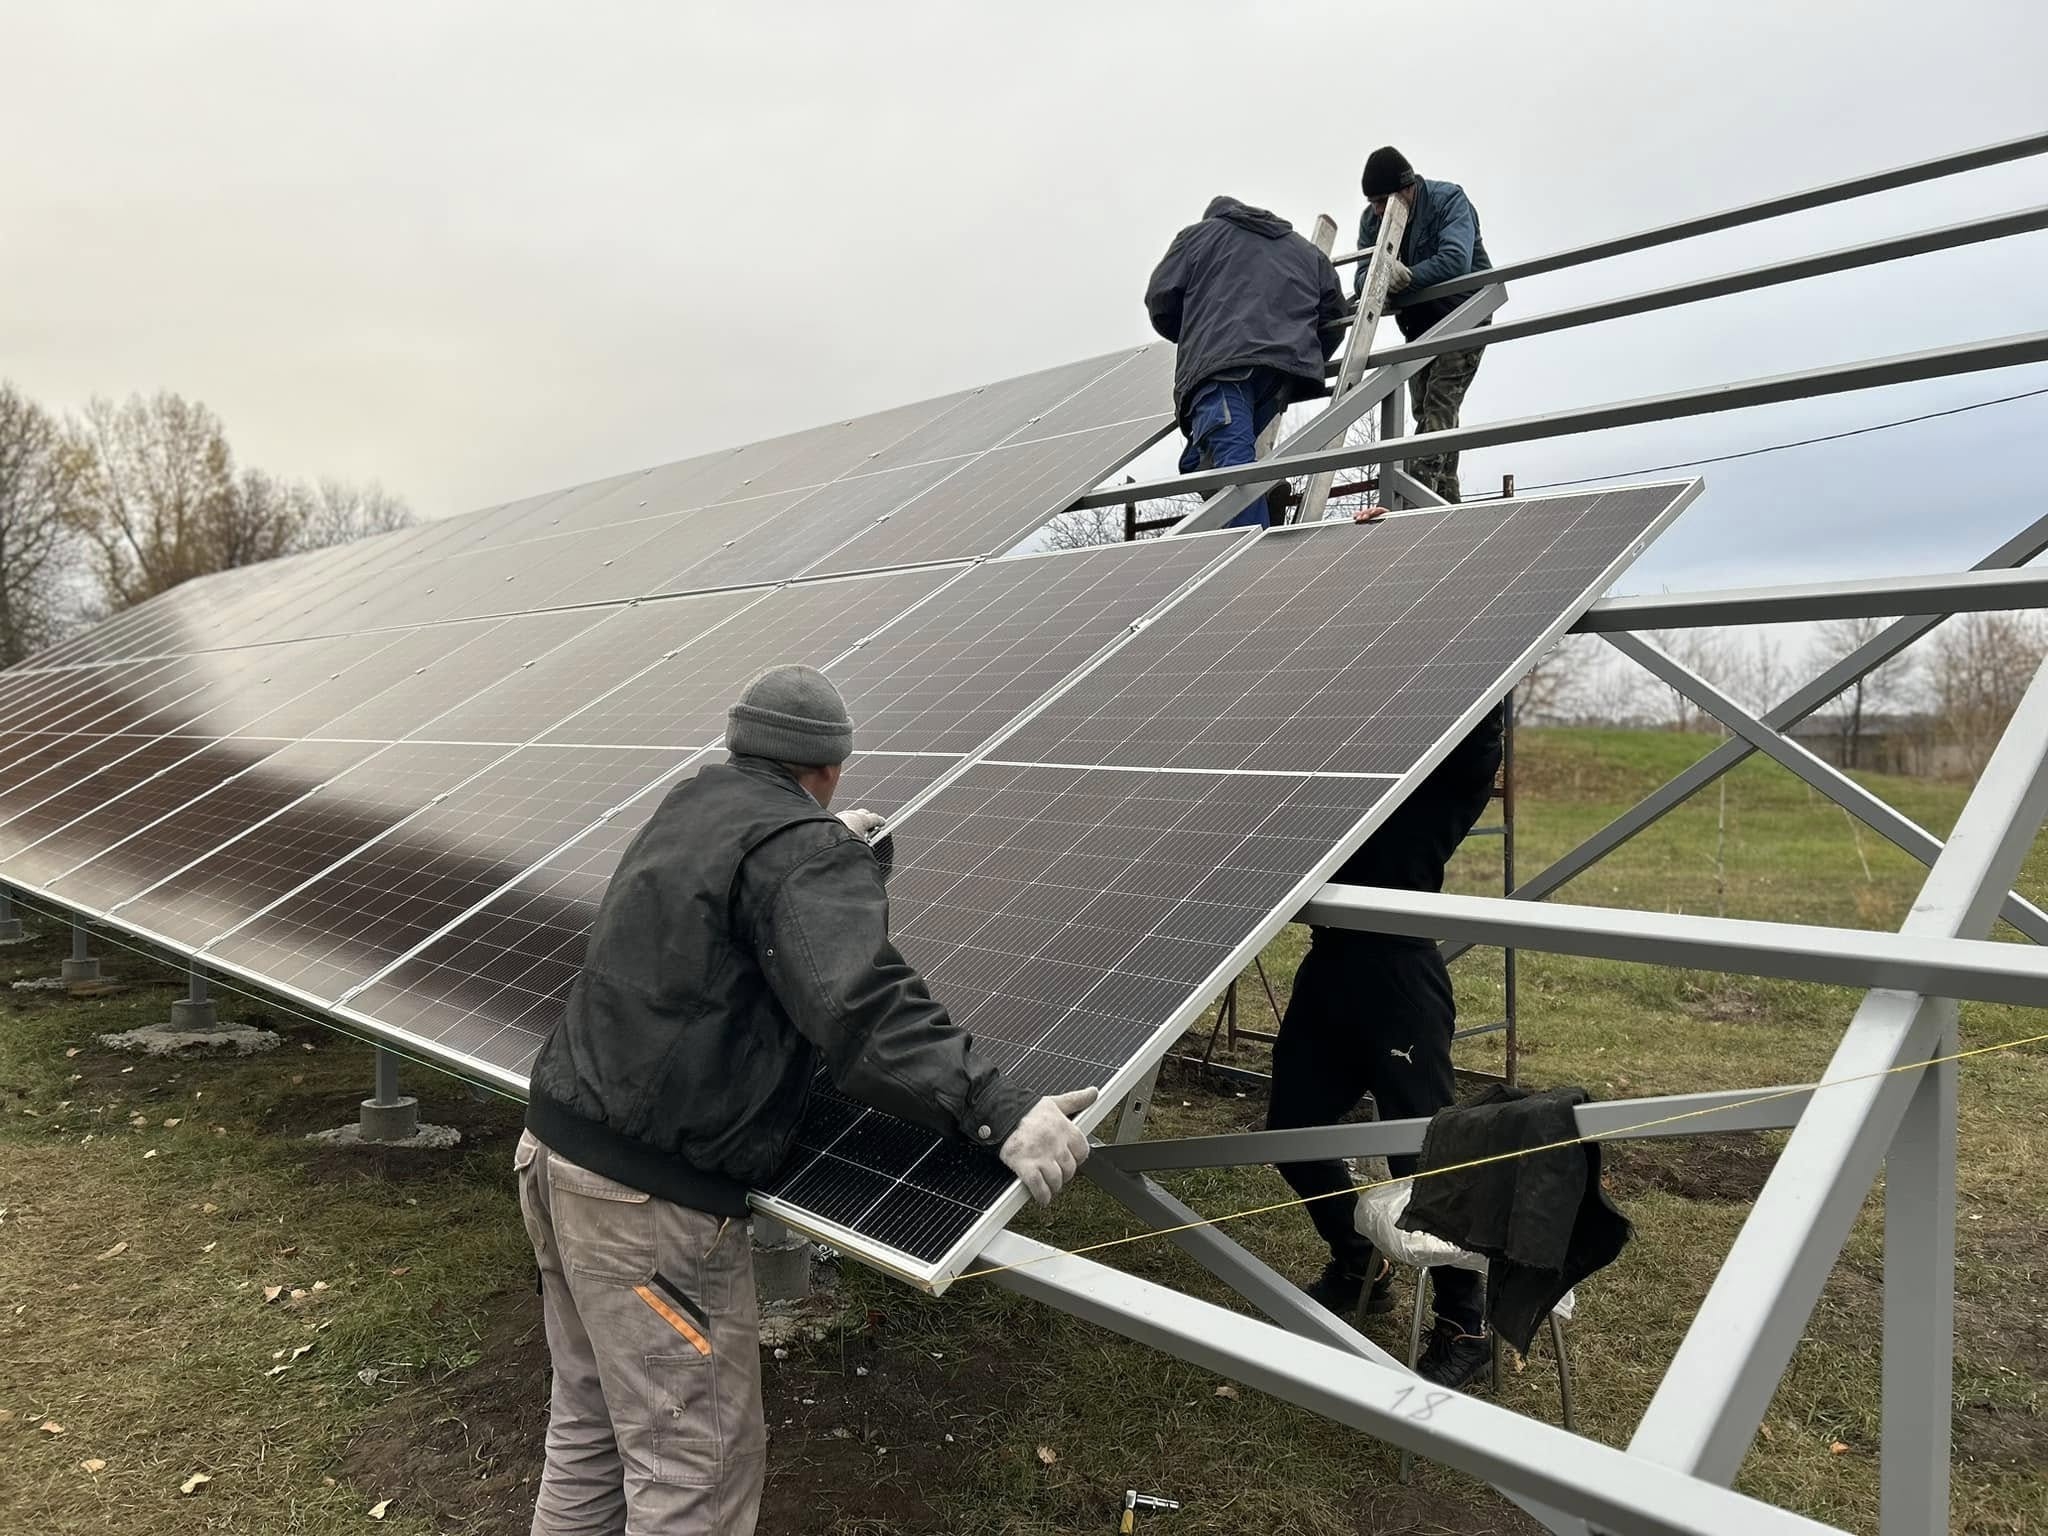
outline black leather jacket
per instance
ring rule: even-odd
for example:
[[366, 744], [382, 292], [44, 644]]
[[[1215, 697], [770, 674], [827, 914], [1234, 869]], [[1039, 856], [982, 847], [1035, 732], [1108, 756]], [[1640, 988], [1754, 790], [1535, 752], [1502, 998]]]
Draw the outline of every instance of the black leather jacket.
[[820, 1065], [844, 1091], [891, 1112], [993, 1149], [1007, 1137], [1034, 1098], [1002, 1081], [994, 1065], [950, 1019], [888, 937], [888, 899], [874, 851], [822, 808], [779, 763], [737, 756], [674, 787], [625, 852], [604, 897], [564, 1013], [532, 1064], [527, 1124], [541, 1140], [569, 1159], [650, 1194], [717, 1214], [743, 1215], [745, 1189], [772, 1176], [787, 1156]]

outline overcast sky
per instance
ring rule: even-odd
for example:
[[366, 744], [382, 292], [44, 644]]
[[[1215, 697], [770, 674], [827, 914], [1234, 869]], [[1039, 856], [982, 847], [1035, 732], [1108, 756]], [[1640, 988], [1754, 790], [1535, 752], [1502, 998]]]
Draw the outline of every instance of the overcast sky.
[[[1363, 155], [1386, 140], [1471, 193], [1496, 262], [2038, 129], [2048, 123], [2048, 7], [2035, 0], [1669, 4], [1165, 4], [559, 5], [0, 2], [0, 375], [54, 406], [168, 386], [214, 406], [244, 460], [286, 474], [379, 478], [431, 517], [973, 384], [1145, 339], [1142, 284], [1166, 241], [1218, 191], [1268, 206], [1305, 228], [1324, 209], [1353, 232]], [[1921, 569], [1966, 562], [2041, 511], [2048, 397], [1854, 442], [1708, 470], [1709, 493], [1624, 585], [1635, 588]], [[1489, 351], [1464, 413], [1470, 422], [2048, 327], [2048, 235], [2036, 235]], [[2034, 160], [1518, 285], [1505, 316], [2048, 200], [2048, 160]], [[1825, 431], [2047, 384], [2036, 367], [1467, 456], [1467, 488], [1608, 472]]]

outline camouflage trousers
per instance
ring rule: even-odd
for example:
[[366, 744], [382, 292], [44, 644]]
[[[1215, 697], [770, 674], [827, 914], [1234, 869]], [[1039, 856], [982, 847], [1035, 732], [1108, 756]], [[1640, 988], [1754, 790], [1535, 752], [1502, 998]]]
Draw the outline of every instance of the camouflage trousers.
[[[1458, 426], [1461, 403], [1477, 371], [1484, 347], [1436, 356], [1409, 381], [1415, 433], [1445, 430]], [[1411, 477], [1449, 502], [1459, 502], [1458, 453], [1453, 452], [1412, 459], [1402, 466]]]

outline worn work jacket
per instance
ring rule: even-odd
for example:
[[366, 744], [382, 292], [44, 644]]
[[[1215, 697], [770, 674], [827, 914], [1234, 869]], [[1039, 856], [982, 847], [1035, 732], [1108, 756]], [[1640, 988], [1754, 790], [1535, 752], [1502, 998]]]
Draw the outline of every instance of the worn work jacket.
[[[1477, 213], [1462, 187], [1446, 181], [1421, 180], [1397, 254], [1412, 274], [1407, 292], [1416, 292], [1437, 283], [1492, 267], [1481, 237]], [[1406, 302], [1403, 295], [1393, 295], [1390, 309], [1404, 337], [1412, 340], [1421, 336], [1470, 297], [1469, 291], [1415, 303]], [[1358, 249], [1370, 251], [1379, 238], [1381, 217], [1368, 205], [1360, 219]], [[1369, 264], [1359, 262], [1354, 280], [1354, 298], [1363, 284]]]
[[1152, 276], [1145, 299], [1154, 330], [1177, 346], [1174, 385], [1176, 413], [1186, 431], [1195, 394], [1203, 383], [1222, 374], [1258, 367], [1271, 368], [1288, 379], [1290, 400], [1313, 398], [1324, 392], [1324, 365], [1340, 342], [1349, 310], [1331, 260], [1277, 215], [1219, 196], [1210, 202], [1202, 220], [1178, 232]]
[[624, 854], [603, 899], [566, 1010], [532, 1064], [527, 1125], [543, 1142], [578, 1164], [652, 1195], [715, 1214], [744, 1215], [746, 1189], [774, 1175], [788, 1154], [820, 1064], [844, 1090], [892, 1112], [992, 1148], [1002, 1144], [1033, 1099], [1002, 1081], [994, 1065], [950, 1019], [888, 937], [888, 902], [876, 855], [775, 762], [736, 755], [673, 788]]

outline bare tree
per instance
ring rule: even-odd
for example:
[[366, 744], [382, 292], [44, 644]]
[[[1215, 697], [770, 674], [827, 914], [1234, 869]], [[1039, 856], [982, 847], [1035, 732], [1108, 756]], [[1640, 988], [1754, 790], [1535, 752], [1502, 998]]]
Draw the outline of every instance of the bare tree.
[[[1831, 703], [1827, 712], [1840, 734], [1842, 766], [1849, 768], [1863, 766], [1865, 728], [1868, 715], [1900, 708], [1910, 696], [1917, 662], [1911, 650], [1902, 652], [1883, 665], [1862, 675]], [[1868, 616], [1825, 621], [1816, 630], [1816, 655], [1829, 665], [1864, 647], [1894, 622], [1881, 617]]]
[[416, 520], [408, 503], [376, 482], [358, 483], [327, 477], [318, 481], [295, 546], [301, 549], [323, 548], [415, 525]]
[[1595, 676], [1602, 663], [1606, 644], [1594, 635], [1568, 634], [1538, 660], [1516, 688], [1515, 705], [1518, 720], [1531, 724], [1559, 724], [1585, 718], [1595, 690]]
[[2048, 620], [2032, 611], [1959, 614], [1940, 627], [1930, 639], [1925, 667], [1929, 700], [1937, 716], [1937, 728], [1958, 744], [1971, 773], [1980, 772], [2048, 651]]
[[[1731, 650], [1725, 633], [1705, 628], [1649, 631], [1646, 636], [1655, 646], [1690, 671], [1712, 682], [1718, 682], [1730, 671]], [[1715, 729], [1713, 719], [1684, 693], [1659, 681], [1653, 695], [1662, 706], [1658, 717], [1670, 731], [1691, 732]]]
[[203, 405], [166, 391], [151, 397], [132, 396], [122, 405], [95, 398], [69, 434], [80, 474], [69, 507], [69, 521], [89, 545], [101, 602], [108, 612], [140, 602], [191, 577], [223, 568], [219, 556], [236, 522], [237, 489], [231, 456], [220, 421]]
[[0, 382], [0, 667], [13, 665], [58, 639], [70, 615], [72, 597], [70, 576], [76, 541], [64, 516], [78, 465], [67, 449], [60, 424], [53, 416], [8, 383]]

